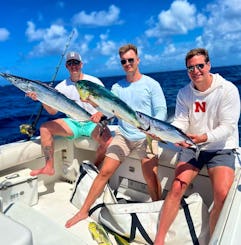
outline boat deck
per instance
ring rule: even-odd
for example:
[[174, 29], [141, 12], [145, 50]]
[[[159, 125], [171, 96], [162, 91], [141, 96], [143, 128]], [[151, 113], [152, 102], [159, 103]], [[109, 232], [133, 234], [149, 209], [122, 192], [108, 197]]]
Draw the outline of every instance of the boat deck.
[[[55, 183], [39, 186], [38, 190], [39, 194], [39, 199], [37, 204], [30, 207], [21, 203], [14, 204], [6, 213], [6, 214], [32, 231], [33, 241], [33, 245], [64, 245], [69, 244], [74, 245], [80, 244], [95, 245], [97, 243], [92, 237], [88, 229], [89, 222], [94, 221], [90, 218], [88, 218], [67, 229], [65, 226], [66, 221], [74, 215], [79, 210], [69, 202], [73, 188], [73, 184], [63, 181], [56, 181]], [[117, 244], [113, 236], [109, 234], [110, 239], [113, 245]]]
[[[75, 225], [68, 229], [65, 226], [66, 221], [72, 217], [73, 215], [77, 213], [78, 209], [73, 205], [69, 201], [72, 193], [73, 185], [67, 182], [61, 181], [57, 181], [57, 182], [49, 184], [45, 187], [46, 186], [39, 186], [39, 200], [37, 205], [32, 206], [34, 210], [36, 210], [45, 215], [52, 220], [61, 226], [65, 229], [86, 241], [91, 241], [92, 239], [90, 234], [88, 230], [88, 223], [93, 220], [89, 218]], [[92, 244], [95, 244], [94, 240]]]

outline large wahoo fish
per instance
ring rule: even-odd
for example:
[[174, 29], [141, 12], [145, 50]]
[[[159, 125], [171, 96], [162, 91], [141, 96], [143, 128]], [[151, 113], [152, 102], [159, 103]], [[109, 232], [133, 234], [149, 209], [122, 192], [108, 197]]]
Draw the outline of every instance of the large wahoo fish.
[[88, 121], [91, 115], [74, 101], [68, 98], [64, 95], [48, 85], [38, 81], [34, 81], [30, 80], [20, 77], [4, 73], [0, 73], [0, 75], [9, 81], [15, 86], [26, 93], [27, 92], [36, 92], [37, 96], [37, 99], [41, 102], [48, 105], [57, 110], [64, 113], [74, 119], [81, 121]]
[[76, 86], [79, 93], [81, 99], [85, 100], [87, 99], [93, 102], [98, 105], [98, 106], [103, 113], [106, 112], [115, 116], [131, 124], [136, 127], [140, 127], [141, 126], [136, 116], [136, 115], [135, 111], [130, 108], [126, 103], [107, 89], [95, 83], [85, 80], [81, 80], [77, 82], [76, 81]]
[[190, 138], [179, 129], [172, 125], [168, 123], [149, 116], [141, 112], [137, 111], [136, 110], [136, 114], [138, 119], [141, 124], [141, 128], [140, 129], [147, 133], [152, 134], [159, 138], [162, 142], [170, 142], [174, 144], [179, 143], [184, 141], [189, 144], [192, 145], [196, 146], [192, 139]]

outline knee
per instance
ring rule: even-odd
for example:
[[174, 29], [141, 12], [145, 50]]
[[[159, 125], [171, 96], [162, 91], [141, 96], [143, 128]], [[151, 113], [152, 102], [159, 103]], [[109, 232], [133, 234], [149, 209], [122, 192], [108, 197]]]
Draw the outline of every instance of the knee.
[[49, 131], [49, 122], [47, 122], [43, 123], [40, 127], [40, 133], [43, 132]]
[[99, 140], [99, 144], [104, 148], [107, 148], [109, 145], [112, 139], [112, 136], [107, 134], [108, 135], [105, 135], [101, 136]]
[[106, 127], [105, 129], [104, 127], [102, 134], [100, 134], [100, 138], [103, 143], [104, 141], [104, 144], [109, 143], [112, 138], [111, 132], [110, 131], [108, 127]]
[[177, 178], [175, 178], [175, 180], [173, 182], [170, 192], [170, 196], [171, 196], [175, 199], [181, 199], [185, 192], [187, 188], [187, 183]]
[[108, 171], [100, 171], [98, 175], [98, 179], [102, 180], [103, 181], [107, 182], [112, 175], [114, 173], [112, 173]]
[[103, 144], [109, 140], [109, 139], [113, 137], [112, 136], [110, 131], [108, 127], [104, 128], [103, 128], [98, 125], [97, 125], [93, 131], [91, 135], [92, 138], [96, 141], [101, 144]]
[[218, 204], [222, 206], [224, 203], [228, 193], [228, 190], [225, 188], [223, 188], [221, 189], [217, 191], [216, 190], [214, 201], [216, 201], [216, 204]]

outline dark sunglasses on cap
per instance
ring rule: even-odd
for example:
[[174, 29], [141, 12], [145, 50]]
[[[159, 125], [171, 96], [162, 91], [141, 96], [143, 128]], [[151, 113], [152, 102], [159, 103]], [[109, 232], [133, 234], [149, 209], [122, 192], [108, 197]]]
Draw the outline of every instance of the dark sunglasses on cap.
[[129, 64], [133, 64], [134, 62], [134, 58], [130, 58], [128, 59], [122, 59], [121, 62], [122, 65], [125, 65], [127, 62], [127, 60]]
[[80, 61], [76, 60], [69, 60], [68, 62], [67, 60], [67, 65], [70, 66], [75, 65], [79, 65], [80, 63]]
[[187, 69], [188, 72], [193, 72], [195, 69], [196, 67], [198, 70], [202, 70], [204, 68], [205, 64], [197, 64], [193, 66], [188, 66]]

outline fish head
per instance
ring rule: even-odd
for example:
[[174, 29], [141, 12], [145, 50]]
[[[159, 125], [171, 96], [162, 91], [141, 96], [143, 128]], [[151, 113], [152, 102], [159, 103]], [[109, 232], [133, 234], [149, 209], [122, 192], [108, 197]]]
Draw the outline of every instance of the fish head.
[[16, 86], [18, 84], [18, 80], [16, 76], [5, 73], [0, 73], [1, 76], [10, 82], [14, 85]]
[[28, 84], [27, 80], [17, 76], [5, 73], [0, 73], [1, 76], [10, 82], [15, 86], [22, 90], [23, 91], [27, 91], [28, 89], [29, 84]]
[[76, 86], [78, 91], [80, 95], [80, 98], [83, 100], [89, 99], [90, 101], [94, 102], [96, 101], [92, 101], [102, 96], [106, 93], [106, 89], [102, 86], [98, 84], [91, 81], [85, 80], [81, 80], [77, 82], [76, 81]]
[[91, 93], [90, 92], [89, 88], [85, 82], [85, 80], [81, 80], [77, 82], [76, 83], [76, 87], [81, 99], [83, 100], [87, 100], [89, 97]]

